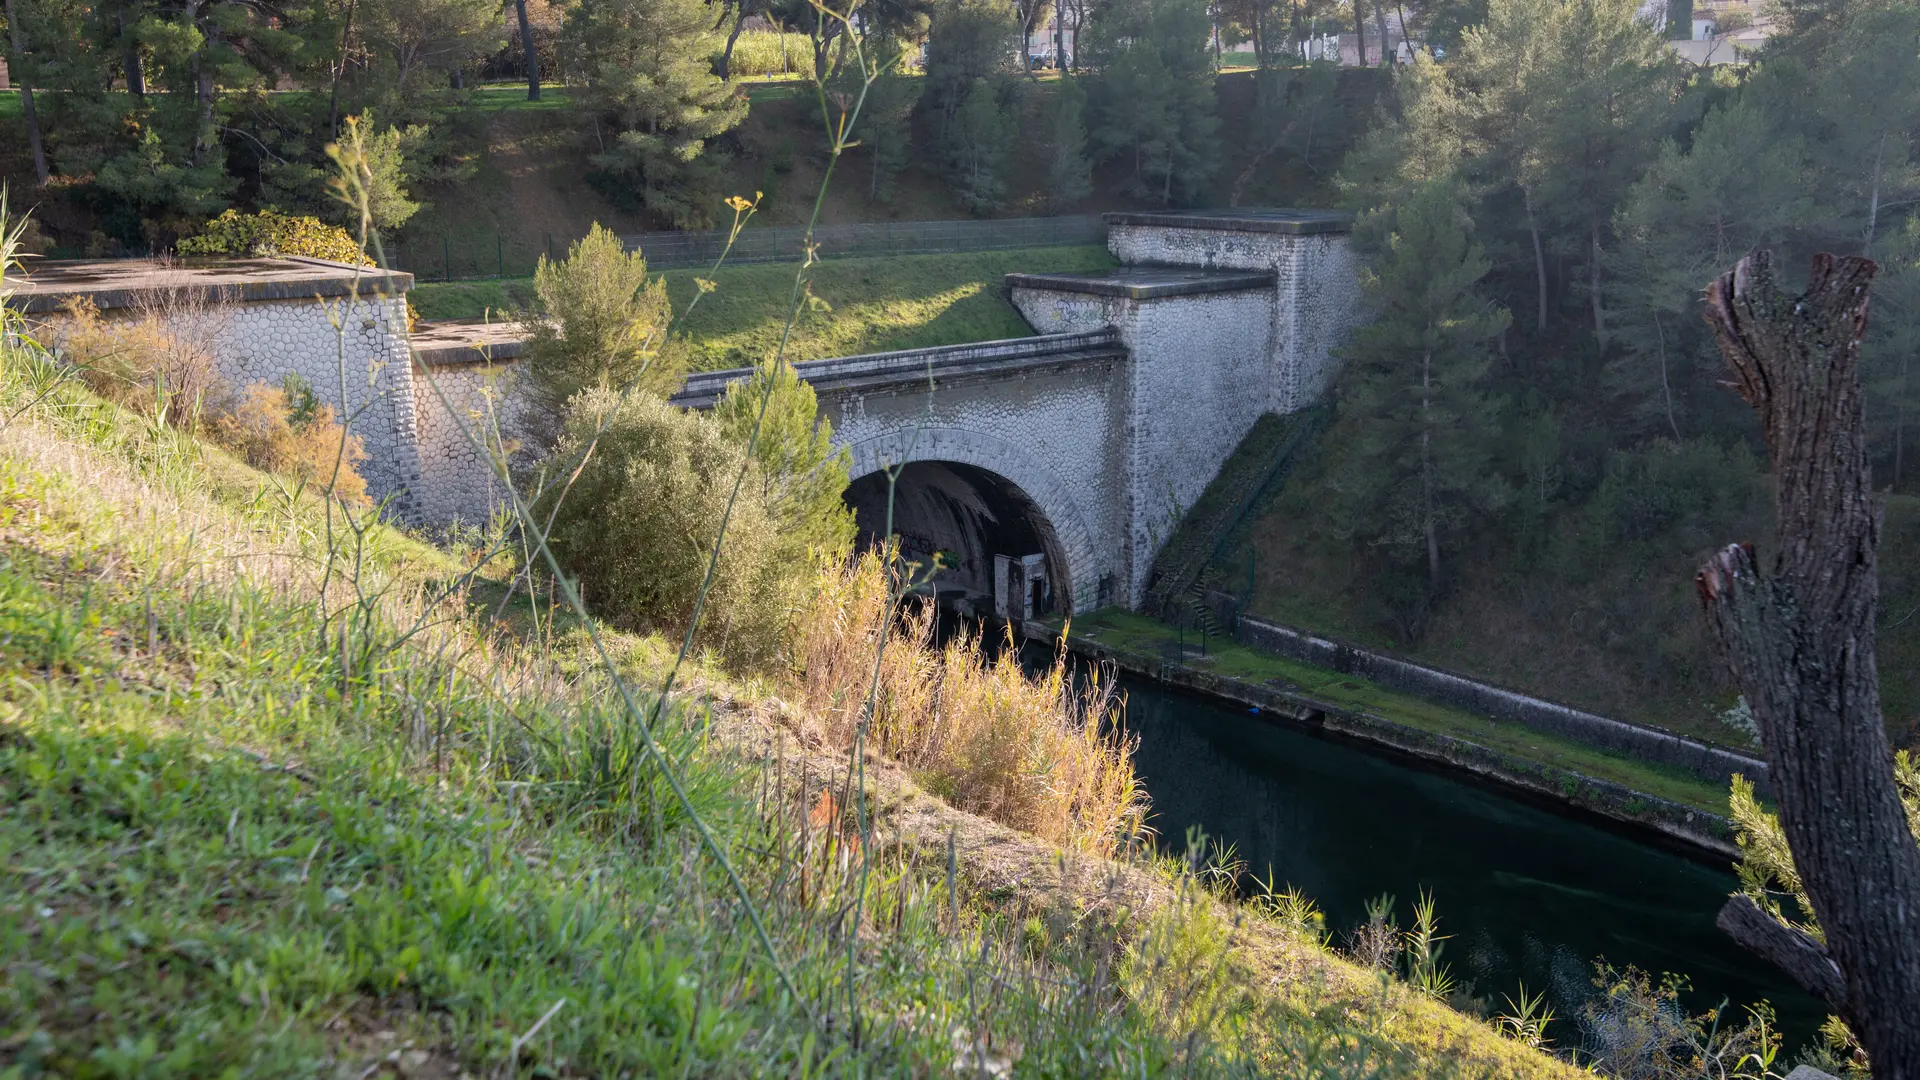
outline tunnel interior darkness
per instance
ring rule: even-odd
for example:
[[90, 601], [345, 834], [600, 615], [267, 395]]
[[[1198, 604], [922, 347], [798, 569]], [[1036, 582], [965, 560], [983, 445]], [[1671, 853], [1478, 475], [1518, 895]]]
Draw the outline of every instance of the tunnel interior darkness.
[[[1037, 609], [1066, 610], [1068, 602], [1065, 566], [1052, 525], [1031, 498], [1014, 483], [988, 470], [954, 461], [911, 462], [900, 469], [893, 487], [892, 525], [906, 557], [930, 566], [935, 552], [947, 552], [949, 566], [935, 575], [932, 584], [943, 597], [967, 598], [982, 612], [992, 611], [995, 555], [1020, 557], [1037, 554], [1045, 556], [1045, 584], [1036, 588]], [[873, 472], [852, 481], [844, 499], [855, 515], [861, 547], [874, 547], [886, 533], [889, 487], [885, 472]]]

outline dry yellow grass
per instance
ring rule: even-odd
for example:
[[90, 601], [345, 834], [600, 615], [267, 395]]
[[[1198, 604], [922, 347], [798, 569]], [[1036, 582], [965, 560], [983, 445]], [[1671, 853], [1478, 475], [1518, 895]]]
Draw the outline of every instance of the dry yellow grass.
[[1118, 702], [1112, 687], [1095, 679], [1076, 686], [1060, 653], [1050, 669], [1035, 679], [1023, 670], [1012, 649], [988, 660], [976, 635], [966, 631], [938, 645], [931, 608], [911, 602], [897, 610], [887, 556], [867, 552], [827, 571], [799, 620], [795, 638], [794, 689], [835, 746], [851, 747], [865, 718], [871, 747], [908, 767], [924, 786], [957, 807], [1089, 855], [1112, 855], [1140, 832], [1147, 802], [1131, 765], [1134, 742], [1114, 725]]
[[[1182, 1031], [1196, 1009], [1216, 1016], [1253, 1011], [1283, 1025], [1263, 1032], [1276, 1045], [1298, 1038], [1331, 1019], [1369, 1035], [1382, 1077], [1397, 1074], [1389, 1058], [1403, 1054], [1419, 1076], [1505, 1080], [1573, 1080], [1590, 1072], [1499, 1034], [1494, 1027], [1426, 997], [1408, 985], [1331, 951], [1294, 927], [1196, 887], [1192, 879], [1159, 866], [1077, 853], [956, 807], [926, 791], [906, 769], [870, 754], [865, 776], [877, 856], [937, 867], [945, 865], [951, 844], [963, 897], [1018, 924], [1031, 921], [1109, 940], [1116, 953], [1116, 974], [1142, 1006], [1156, 1011], [1169, 1028]], [[791, 797], [801, 806], [814, 806], [849, 789], [847, 755], [821, 747], [821, 733], [808, 714], [714, 683], [704, 687], [716, 703], [714, 735], [750, 760], [774, 762], [785, 782], [805, 785]], [[1321, 1069], [1337, 1059], [1354, 1068], [1369, 1052], [1358, 1044], [1342, 1041], [1321, 1046]], [[1276, 1075], [1328, 1075], [1284, 1054], [1268, 1062]]]

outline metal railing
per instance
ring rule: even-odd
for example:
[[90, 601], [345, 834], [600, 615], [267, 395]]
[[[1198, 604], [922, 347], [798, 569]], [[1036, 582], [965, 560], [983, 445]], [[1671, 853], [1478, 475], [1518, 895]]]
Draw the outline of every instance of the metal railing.
[[[1107, 227], [1098, 215], [1001, 219], [862, 223], [819, 226], [814, 237], [820, 255], [831, 257], [919, 254], [1105, 244]], [[410, 243], [387, 245], [386, 253], [390, 267], [410, 272], [421, 282], [520, 277], [530, 275], [542, 255], [562, 259], [574, 238], [547, 234], [535, 243], [493, 232], [413, 239]], [[726, 242], [726, 230], [651, 232], [621, 236], [623, 242], [644, 252], [650, 268], [661, 270], [711, 267]], [[805, 227], [751, 225], [742, 232], [727, 260], [730, 265], [798, 260], [805, 243]]]

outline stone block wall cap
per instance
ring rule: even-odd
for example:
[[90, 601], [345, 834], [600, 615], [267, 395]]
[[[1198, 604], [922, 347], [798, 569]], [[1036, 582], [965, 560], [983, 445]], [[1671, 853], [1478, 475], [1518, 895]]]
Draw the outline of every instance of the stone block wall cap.
[[1173, 228], [1296, 235], [1305, 235], [1349, 232], [1352, 226], [1353, 214], [1338, 211], [1286, 208], [1230, 208], [1169, 211], [1125, 211], [1108, 213], [1103, 216], [1109, 226], [1153, 226]]
[[416, 325], [410, 337], [414, 357], [421, 365], [432, 366], [494, 363], [518, 360], [525, 352], [524, 328], [516, 321], [488, 320], [449, 320], [430, 322], [423, 321]]
[[[872, 388], [900, 384], [926, 385], [930, 375], [937, 378], [991, 371], [1002, 373], [1029, 367], [1049, 367], [1121, 357], [1126, 353], [1113, 327], [1106, 327], [1092, 331], [1041, 335], [952, 346], [859, 355], [802, 362], [794, 366], [801, 377], [818, 390]], [[748, 378], [754, 369], [743, 368], [690, 374], [683, 389], [669, 400], [675, 405], [703, 409], [713, 404], [730, 383]]]
[[1090, 274], [1012, 273], [1005, 278], [1009, 287], [1109, 296], [1137, 300], [1150, 300], [1229, 292], [1271, 289], [1277, 277], [1269, 271], [1214, 270], [1167, 266], [1131, 266]]
[[294, 301], [357, 295], [364, 299], [399, 296], [412, 288], [414, 278], [410, 273], [295, 256], [191, 258], [163, 262], [152, 259], [34, 261], [22, 274], [7, 276], [7, 305], [31, 314], [56, 311], [70, 299], [86, 297], [102, 310], [137, 306], [143, 295], [156, 291], [185, 290], [222, 302]]

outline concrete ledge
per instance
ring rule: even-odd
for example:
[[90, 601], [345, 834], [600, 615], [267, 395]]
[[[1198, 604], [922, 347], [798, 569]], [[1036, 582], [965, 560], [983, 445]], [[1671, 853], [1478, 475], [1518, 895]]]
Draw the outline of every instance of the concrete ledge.
[[451, 320], [417, 324], [410, 338], [415, 361], [426, 366], [497, 363], [518, 360], [523, 354], [525, 345], [519, 325], [511, 322], [475, 320]]
[[1589, 713], [1432, 668], [1242, 615], [1235, 636], [1241, 643], [1344, 674], [1361, 676], [1382, 686], [1648, 761], [1680, 768], [1709, 779], [1723, 780], [1738, 772], [1754, 782], [1758, 791], [1768, 793], [1768, 765], [1763, 759], [1726, 747], [1648, 726]]
[[135, 307], [147, 294], [186, 291], [216, 302], [245, 302], [311, 300], [318, 298], [396, 296], [411, 290], [414, 278], [409, 274], [303, 257], [246, 258], [221, 257], [163, 262], [147, 259], [33, 262], [24, 275], [9, 275], [5, 284], [12, 292], [7, 304], [30, 314], [54, 312], [71, 298], [86, 297], [102, 310]]
[[[1720, 859], [1738, 859], [1731, 824], [1726, 818], [1578, 772], [1523, 759], [1471, 741], [1420, 729], [1374, 714], [1345, 709], [1300, 693], [1223, 676], [1194, 667], [1069, 635], [1066, 647], [1089, 660], [1109, 663], [1157, 681], [1225, 701], [1251, 706], [1265, 720], [1320, 730], [1465, 773], [1554, 805], [1566, 806], [1649, 831], [1690, 850]], [[1058, 636], [1045, 624], [1031, 621], [1020, 628], [1026, 638], [1051, 644]]]
[[[1083, 333], [1054, 334], [965, 345], [890, 352], [809, 361], [794, 365], [799, 375], [819, 392], [869, 390], [947, 382], [957, 379], [1116, 360], [1127, 355], [1114, 330], [1109, 328]], [[687, 408], [710, 408], [731, 383], [748, 378], [754, 369], [741, 368], [691, 374], [683, 390], [671, 398], [672, 403]]]
[[1352, 215], [1344, 212], [1285, 208], [1250, 208], [1246, 209], [1108, 213], [1103, 217], [1109, 226], [1149, 226], [1170, 228], [1303, 235], [1349, 232], [1352, 224]]
[[1006, 275], [1007, 287], [1059, 292], [1080, 293], [1138, 300], [1148, 300], [1227, 292], [1272, 289], [1277, 277], [1271, 272], [1134, 266], [1093, 274], [1013, 273]]

